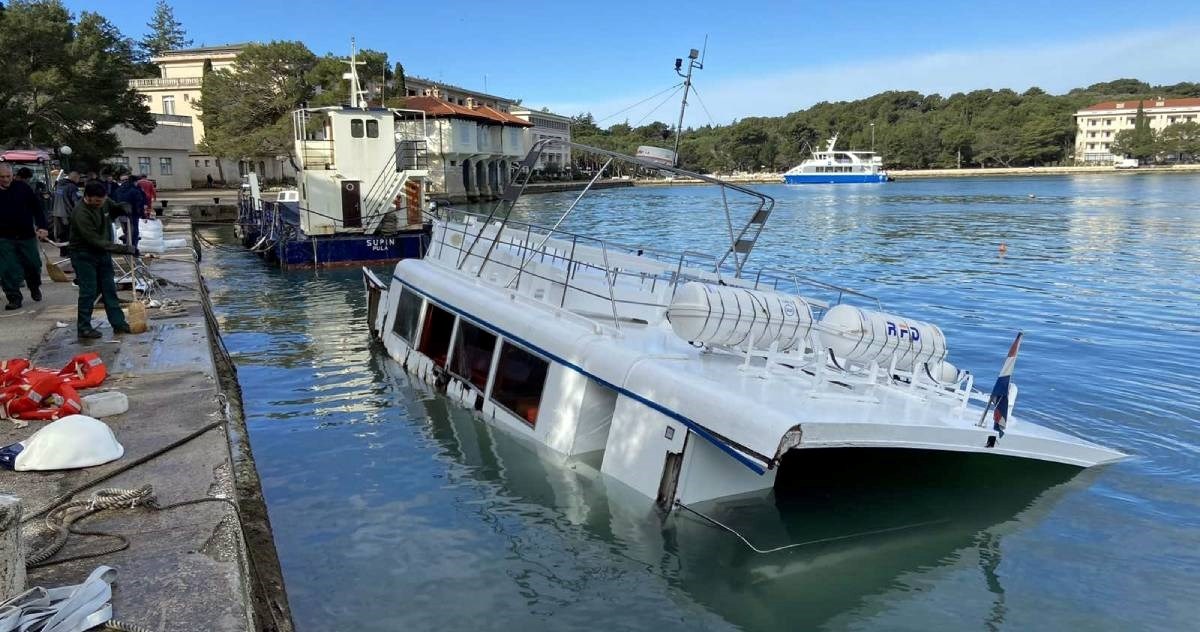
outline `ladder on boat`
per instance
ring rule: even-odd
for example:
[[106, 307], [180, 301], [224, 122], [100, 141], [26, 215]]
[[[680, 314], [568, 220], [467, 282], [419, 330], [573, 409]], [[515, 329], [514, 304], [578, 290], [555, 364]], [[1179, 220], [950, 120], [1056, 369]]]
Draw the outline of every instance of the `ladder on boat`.
[[398, 142], [394, 153], [362, 196], [361, 203], [364, 212], [363, 223], [364, 234], [373, 234], [380, 229], [387, 217], [394, 215], [397, 199], [403, 192], [406, 203], [420, 205], [420, 181], [428, 176], [428, 160], [425, 140], [404, 140]]

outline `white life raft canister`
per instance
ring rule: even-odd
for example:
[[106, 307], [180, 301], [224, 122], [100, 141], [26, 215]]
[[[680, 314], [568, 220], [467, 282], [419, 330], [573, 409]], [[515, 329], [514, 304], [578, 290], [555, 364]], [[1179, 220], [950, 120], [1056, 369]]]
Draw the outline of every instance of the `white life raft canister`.
[[750, 343], [752, 348], [766, 350], [774, 343], [778, 343], [776, 350], [782, 352], [803, 344], [813, 327], [813, 318], [810, 306], [800, 297], [776, 292], [715, 285], [697, 282], [688, 282], [678, 287], [667, 313], [673, 332], [685, 341], [740, 348]]
[[934, 370], [939, 378], [948, 377], [949, 370], [938, 366], [945, 361], [948, 351], [944, 334], [936, 325], [891, 314], [866, 310], [847, 304], [840, 304], [829, 309], [820, 321], [819, 336], [822, 343], [833, 352], [837, 362], [864, 365], [874, 362], [883, 367], [888, 367], [895, 355], [897, 369], [910, 371], [924, 363]]

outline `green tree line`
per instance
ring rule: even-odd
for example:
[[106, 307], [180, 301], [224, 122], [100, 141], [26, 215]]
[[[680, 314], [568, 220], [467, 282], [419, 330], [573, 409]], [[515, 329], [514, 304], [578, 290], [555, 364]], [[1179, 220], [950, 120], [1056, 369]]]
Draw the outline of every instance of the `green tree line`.
[[[888, 167], [902, 169], [1039, 166], [1071, 163], [1073, 157], [1076, 128], [1075, 111], [1101, 101], [1164, 97], [1200, 97], [1200, 83], [1187, 82], [1156, 86], [1134, 79], [1117, 79], [1055, 96], [1035, 87], [1020, 93], [1008, 89], [975, 91], [944, 96], [913, 91], [888, 91], [855, 101], [825, 102], [780, 117], [750, 117], [725, 125], [710, 125], [685, 129], [680, 144], [680, 165], [699, 172], [783, 171], [799, 163], [835, 133], [839, 134], [838, 149], [871, 150], [874, 123], [874, 149], [882, 154]], [[631, 154], [640, 145], [673, 146], [672, 126], [658, 121], [636, 127], [622, 122], [601, 130], [589, 112], [573, 117], [572, 138], [577, 142]], [[1162, 151], [1196, 157], [1197, 151], [1187, 142], [1195, 133], [1179, 128], [1165, 138]]]

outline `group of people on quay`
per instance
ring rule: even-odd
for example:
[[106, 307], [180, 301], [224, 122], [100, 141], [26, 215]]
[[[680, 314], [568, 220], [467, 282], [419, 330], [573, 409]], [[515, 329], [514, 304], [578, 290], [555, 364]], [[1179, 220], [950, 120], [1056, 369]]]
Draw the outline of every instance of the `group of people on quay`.
[[[109, 323], [115, 333], [131, 333], [117, 295], [112, 255], [138, 255], [139, 219], [152, 217], [152, 206], [157, 195], [154, 183], [147, 178], [122, 171], [90, 172], [84, 177], [77, 171], [53, 172], [54, 188], [33, 180], [33, 171], [26, 167], [14, 168], [11, 163], [0, 162], [0, 283], [6, 299], [5, 311], [20, 310], [24, 304], [23, 286], [32, 301], [41, 301], [43, 244], [59, 248], [70, 260], [79, 294], [78, 301], [77, 335], [81, 338], [99, 338], [103, 335], [92, 325], [91, 314], [98, 298], [103, 301]], [[123, 241], [114, 239], [114, 222], [121, 226]]]

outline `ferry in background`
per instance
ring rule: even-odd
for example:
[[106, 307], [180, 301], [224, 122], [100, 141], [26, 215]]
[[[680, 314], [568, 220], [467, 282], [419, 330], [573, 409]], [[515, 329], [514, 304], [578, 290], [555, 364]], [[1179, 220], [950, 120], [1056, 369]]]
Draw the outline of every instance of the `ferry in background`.
[[836, 133], [828, 142], [826, 150], [813, 152], [813, 156], [784, 174], [784, 183], [789, 184], [860, 183], [881, 183], [891, 180], [883, 168], [882, 158], [873, 151], [835, 151], [837, 137]]

